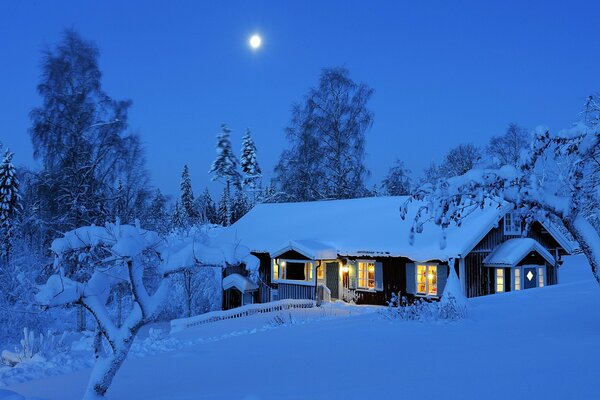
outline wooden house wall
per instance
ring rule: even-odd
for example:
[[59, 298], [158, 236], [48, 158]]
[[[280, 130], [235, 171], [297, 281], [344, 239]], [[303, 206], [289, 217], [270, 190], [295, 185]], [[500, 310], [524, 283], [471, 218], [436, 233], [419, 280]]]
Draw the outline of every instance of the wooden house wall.
[[[483, 267], [483, 261], [498, 245], [511, 238], [520, 238], [520, 235], [504, 235], [504, 219], [502, 219], [497, 226], [491, 230], [475, 247], [470, 253], [465, 256], [465, 268], [467, 297], [475, 297], [495, 293], [495, 268]], [[545, 231], [540, 223], [536, 222], [530, 228], [527, 236], [536, 240], [546, 248], [552, 250], [558, 245]], [[557, 284], [555, 267], [549, 264], [541, 257], [537, 256], [539, 258], [525, 259], [528, 263], [542, 265], [546, 264], [547, 268], [547, 285]]]

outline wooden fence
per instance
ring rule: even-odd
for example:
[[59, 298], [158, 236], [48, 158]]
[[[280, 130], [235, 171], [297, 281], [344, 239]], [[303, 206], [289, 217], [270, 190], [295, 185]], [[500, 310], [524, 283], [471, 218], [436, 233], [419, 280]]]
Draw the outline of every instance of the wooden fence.
[[186, 329], [197, 326], [218, 321], [249, 316], [256, 314], [274, 312], [291, 309], [306, 308], [312, 308], [315, 304], [313, 300], [299, 299], [287, 299], [261, 304], [252, 304], [224, 311], [215, 311], [192, 317], [180, 319], [171, 320], [171, 333], [181, 332]]

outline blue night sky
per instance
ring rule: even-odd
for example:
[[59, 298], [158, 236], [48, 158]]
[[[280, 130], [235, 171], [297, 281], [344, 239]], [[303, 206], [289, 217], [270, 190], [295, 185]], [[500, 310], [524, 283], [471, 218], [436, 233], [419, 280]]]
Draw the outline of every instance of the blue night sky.
[[[41, 51], [59, 40], [64, 27], [75, 27], [84, 38], [94, 40], [101, 50], [100, 67], [103, 72], [103, 87], [112, 98], [134, 100], [130, 115], [130, 128], [140, 133], [146, 145], [148, 166], [155, 184], [168, 194], [177, 194], [182, 166], [188, 163], [196, 194], [210, 181], [207, 172], [214, 157], [215, 136], [224, 121], [233, 129], [234, 147], [239, 150], [244, 129], [251, 127], [257, 144], [259, 160], [268, 179], [285, 143], [284, 129], [289, 120], [291, 103], [300, 101], [310, 86], [316, 85], [321, 67], [346, 65], [355, 80], [365, 82], [376, 90], [370, 105], [376, 120], [367, 135], [367, 165], [372, 172], [368, 185], [379, 182], [396, 157], [403, 159], [417, 177], [430, 162], [439, 160], [449, 148], [465, 141], [484, 146], [490, 136], [502, 133], [511, 120], [531, 129], [543, 123], [558, 131], [573, 124], [587, 95], [600, 89], [599, 73], [600, 57], [600, 1], [541, 2], [527, 1], [470, 2], [338, 1], [143, 2], [139, 1], [4, 1], [0, 6], [0, 140], [15, 152], [15, 162], [34, 167], [28, 131], [30, 109], [41, 102], [35, 90], [39, 79]], [[253, 53], [246, 42], [254, 31], [263, 35], [263, 48]]]

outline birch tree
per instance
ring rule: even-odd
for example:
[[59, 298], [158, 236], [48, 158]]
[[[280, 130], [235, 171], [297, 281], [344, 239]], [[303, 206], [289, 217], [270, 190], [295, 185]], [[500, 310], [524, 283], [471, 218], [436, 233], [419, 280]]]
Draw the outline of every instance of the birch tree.
[[368, 103], [374, 91], [364, 83], [356, 83], [350, 78], [348, 69], [343, 68], [327, 68], [322, 71], [318, 86], [310, 89], [303, 102], [293, 105], [291, 121], [286, 131], [291, 146], [284, 150], [276, 167], [277, 179], [282, 190], [290, 200], [301, 201], [308, 201], [324, 199], [338, 199], [360, 197], [367, 192], [364, 181], [369, 172], [364, 164], [365, 152], [365, 135], [373, 121], [373, 114], [368, 107]]

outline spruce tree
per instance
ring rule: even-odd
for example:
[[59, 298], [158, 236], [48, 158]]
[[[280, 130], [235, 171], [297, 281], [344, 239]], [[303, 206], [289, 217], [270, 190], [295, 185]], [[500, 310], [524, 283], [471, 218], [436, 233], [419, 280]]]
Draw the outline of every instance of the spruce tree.
[[0, 250], [2, 258], [8, 261], [11, 249], [11, 240], [16, 222], [16, 216], [21, 207], [20, 201], [21, 197], [19, 193], [19, 182], [16, 174], [16, 170], [12, 162], [13, 154], [7, 150], [4, 156], [3, 162], [0, 165], [0, 230], [2, 241]]
[[149, 205], [148, 210], [148, 219], [147, 223], [148, 229], [153, 230], [163, 235], [169, 232], [168, 225], [167, 198], [161, 193], [160, 189], [156, 189], [155, 194]]
[[215, 203], [212, 198], [207, 187], [203, 193], [202, 200], [202, 205], [206, 223], [214, 224], [218, 224], [219, 222], [217, 210]]
[[239, 187], [241, 183], [241, 176], [237, 169], [238, 167], [238, 161], [232, 150], [230, 135], [231, 131], [226, 124], [221, 124], [221, 131], [217, 137], [217, 148], [216, 146], [217, 157], [213, 163], [209, 172], [209, 173], [214, 174], [212, 180], [219, 180], [230, 186], [233, 184], [235, 187]]
[[180, 229], [186, 227], [186, 223], [185, 216], [184, 212], [178, 201], [177, 201], [173, 209], [171, 216], [171, 225], [172, 229]]
[[232, 214], [231, 223], [233, 224], [242, 217], [250, 210], [250, 206], [245, 192], [241, 190], [237, 190], [233, 203], [232, 210]]
[[232, 208], [230, 192], [228, 186], [225, 186], [223, 192], [219, 201], [217, 213], [218, 217], [218, 223], [223, 226], [227, 226], [231, 225], [232, 217]]
[[249, 129], [247, 129], [243, 139], [241, 161], [241, 166], [243, 177], [243, 186], [253, 193], [255, 193], [259, 184], [260, 180], [262, 176], [262, 172], [258, 163], [256, 154], [257, 150]]
[[183, 222], [186, 227], [189, 227], [197, 222], [197, 214], [194, 203], [194, 198], [188, 166], [184, 165], [181, 178], [180, 193], [180, 200], [179, 204], [181, 209]]

